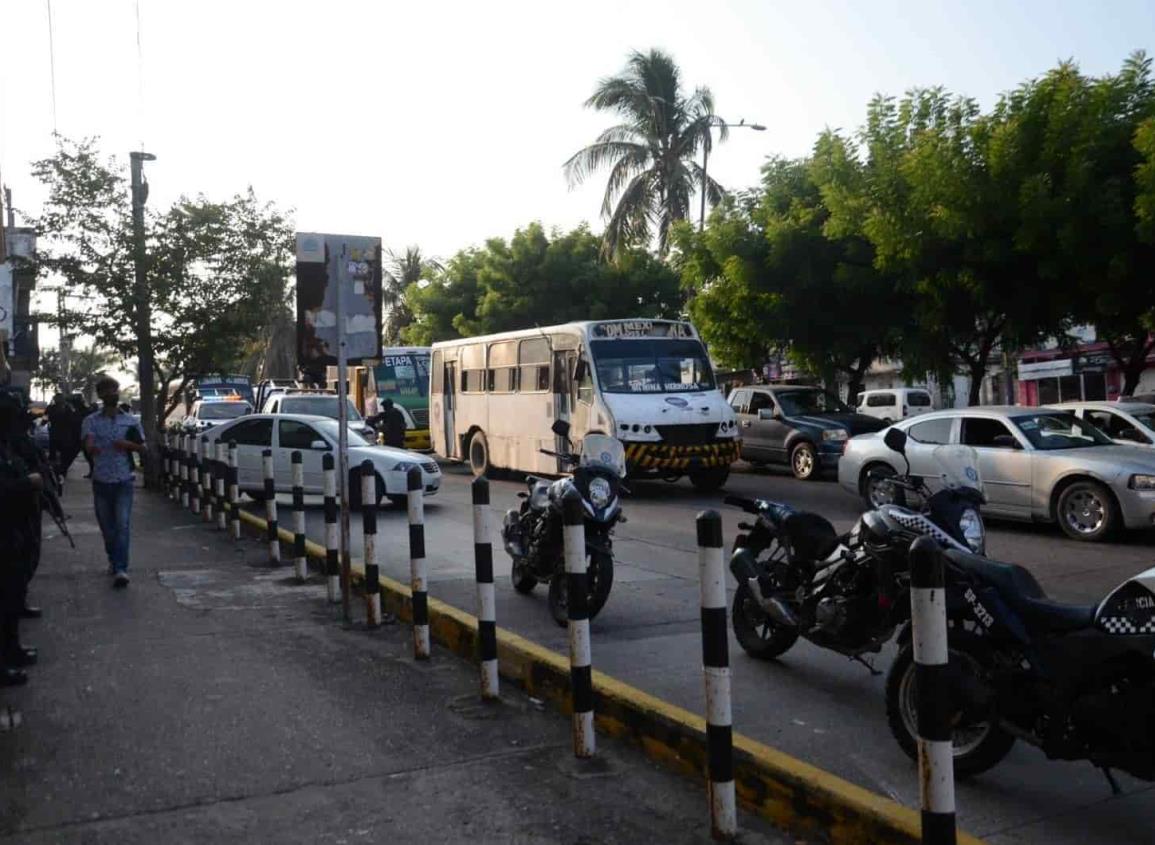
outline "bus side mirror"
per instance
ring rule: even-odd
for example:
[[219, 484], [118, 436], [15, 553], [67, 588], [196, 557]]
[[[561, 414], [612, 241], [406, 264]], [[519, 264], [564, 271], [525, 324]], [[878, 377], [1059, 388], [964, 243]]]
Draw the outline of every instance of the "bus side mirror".
[[586, 363], [584, 358], [578, 358], [575, 365], [573, 378], [576, 383], [580, 383], [584, 378], [586, 374]]
[[571, 427], [568, 421], [558, 419], [553, 422], [551, 429], [554, 434], [568, 439]]

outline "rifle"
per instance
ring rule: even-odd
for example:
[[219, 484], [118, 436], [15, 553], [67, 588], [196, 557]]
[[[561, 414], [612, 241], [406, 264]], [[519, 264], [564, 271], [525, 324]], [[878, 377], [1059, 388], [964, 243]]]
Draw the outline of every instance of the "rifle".
[[43, 486], [40, 492], [40, 498], [42, 509], [48, 513], [62, 534], [68, 541], [72, 549], [76, 548], [74, 540], [68, 528], [67, 523], [68, 516], [63, 509], [59, 496], [62, 491], [62, 481], [57, 472], [47, 460], [44, 454], [40, 449], [36, 447], [37, 463], [37, 470], [43, 481]]

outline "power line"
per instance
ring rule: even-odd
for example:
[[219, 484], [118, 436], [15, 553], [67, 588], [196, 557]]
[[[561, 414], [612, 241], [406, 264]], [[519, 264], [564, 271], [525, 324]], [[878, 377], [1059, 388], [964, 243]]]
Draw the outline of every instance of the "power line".
[[57, 114], [57, 101], [55, 71], [54, 30], [54, 26], [51, 0], [46, 0], [50, 54], [51, 106], [52, 104], [53, 135], [58, 135]]

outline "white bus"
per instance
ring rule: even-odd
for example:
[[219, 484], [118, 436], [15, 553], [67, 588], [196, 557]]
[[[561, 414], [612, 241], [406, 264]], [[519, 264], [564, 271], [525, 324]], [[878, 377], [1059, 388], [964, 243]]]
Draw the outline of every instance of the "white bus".
[[615, 434], [625, 446], [630, 477], [676, 478], [685, 475], [700, 489], [716, 489], [724, 484], [739, 448], [736, 417], [717, 387], [704, 345], [691, 323], [656, 319], [637, 319], [574, 323], [436, 343], [431, 350], [430, 428], [433, 448], [441, 457], [468, 461], [477, 476], [496, 468], [555, 474], [564, 471], [558, 460], [538, 451], [563, 447], [550, 429], [555, 419], [568, 420], [575, 444], [590, 433]]

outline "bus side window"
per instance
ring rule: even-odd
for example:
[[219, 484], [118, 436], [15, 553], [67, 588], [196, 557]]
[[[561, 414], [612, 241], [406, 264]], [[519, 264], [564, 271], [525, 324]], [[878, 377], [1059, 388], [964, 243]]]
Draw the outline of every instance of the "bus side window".
[[519, 379], [519, 391], [524, 392], [548, 392], [550, 388], [549, 344], [545, 338], [533, 338], [520, 341], [518, 353]]

